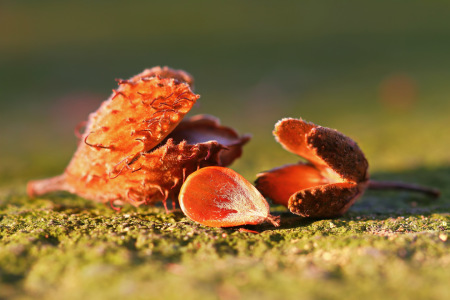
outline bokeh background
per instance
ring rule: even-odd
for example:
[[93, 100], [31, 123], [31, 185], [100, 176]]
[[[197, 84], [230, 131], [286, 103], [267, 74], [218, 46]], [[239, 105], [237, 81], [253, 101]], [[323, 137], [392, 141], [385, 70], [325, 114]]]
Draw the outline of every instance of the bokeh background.
[[[0, 299], [114, 299], [126, 297], [136, 299], [361, 299], [449, 299], [450, 129], [450, 0], [292, 1], [239, 0], [218, 1], [16, 0], [0, 0]], [[441, 188], [442, 195], [438, 200], [405, 192], [368, 192], [341, 219], [316, 221], [302, 220], [279, 207], [272, 207], [272, 213], [282, 215], [282, 228], [256, 227], [262, 234], [251, 234], [231, 229], [209, 228], [187, 220], [180, 211], [166, 215], [162, 207], [125, 207], [120, 214], [106, 206], [63, 193], [57, 193], [32, 200], [26, 196], [25, 184], [29, 180], [61, 174], [76, 148], [75, 127], [100, 105], [117, 85], [115, 78], [125, 79], [156, 65], [186, 70], [196, 78], [195, 91], [202, 96], [190, 114], [208, 113], [219, 117], [223, 124], [235, 127], [241, 133], [253, 133], [253, 139], [244, 149], [244, 156], [231, 166], [251, 181], [257, 173], [298, 159], [275, 142], [271, 132], [275, 123], [283, 117], [300, 117], [320, 125], [335, 128], [356, 140], [366, 154], [373, 178], [402, 180]]]
[[253, 141], [246, 147], [244, 157], [232, 166], [251, 180], [257, 172], [297, 160], [275, 143], [271, 132], [276, 121], [284, 117], [300, 117], [324, 126], [336, 128], [355, 139], [367, 154], [373, 173], [446, 168], [450, 164], [449, 138], [450, 116], [450, 42], [449, 1], [88, 1], [0, 1], [0, 177], [3, 184], [24, 182], [28, 179], [60, 174], [77, 146], [72, 130], [105, 100], [116, 86], [115, 78], [128, 78], [146, 68], [165, 65], [189, 71], [196, 78], [196, 92], [202, 96], [191, 114], [206, 113], [219, 117], [223, 124], [232, 126], [242, 133], [253, 133]]

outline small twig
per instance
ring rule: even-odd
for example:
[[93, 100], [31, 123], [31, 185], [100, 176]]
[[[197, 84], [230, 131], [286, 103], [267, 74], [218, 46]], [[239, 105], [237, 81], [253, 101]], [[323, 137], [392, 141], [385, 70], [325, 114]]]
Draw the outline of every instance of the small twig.
[[273, 226], [278, 227], [280, 226], [280, 217], [278, 216], [273, 216], [269, 214], [266, 220], [272, 224]]
[[398, 190], [403, 190], [419, 192], [430, 196], [434, 198], [438, 198], [440, 195], [440, 191], [437, 189], [429, 187], [422, 186], [420, 185], [401, 182], [389, 181], [378, 181], [370, 180], [368, 185], [368, 189], [379, 190], [389, 189]]
[[66, 184], [65, 178], [65, 174], [49, 178], [38, 180], [29, 181], [27, 185], [27, 193], [30, 198], [34, 198], [45, 194], [50, 192], [59, 191], [66, 191], [74, 193], [72, 188]]

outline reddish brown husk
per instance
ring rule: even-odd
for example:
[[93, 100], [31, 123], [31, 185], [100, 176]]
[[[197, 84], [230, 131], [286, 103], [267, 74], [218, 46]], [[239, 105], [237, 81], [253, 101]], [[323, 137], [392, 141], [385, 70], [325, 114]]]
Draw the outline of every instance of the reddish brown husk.
[[[119, 80], [119, 88], [100, 107], [96, 112], [91, 114], [77, 150], [63, 175], [47, 179], [29, 182], [27, 189], [30, 196], [35, 196], [58, 190], [64, 190], [98, 202], [128, 202], [134, 205], [147, 204], [164, 201], [170, 196], [175, 199], [184, 180], [191, 173], [200, 168], [211, 165], [227, 165], [240, 156], [242, 146], [249, 140], [248, 136], [240, 137], [234, 130], [220, 125], [217, 119], [207, 127], [211, 134], [199, 141], [190, 142], [189, 138], [174, 130], [179, 124], [186, 129], [192, 123], [210, 122], [211, 117], [201, 116], [181, 122], [184, 116], [200, 96], [193, 93], [189, 84], [193, 83], [192, 77], [184, 71], [155, 67], [133, 77], [129, 80]], [[229, 152], [227, 147], [239, 149]], [[201, 132], [203, 126], [198, 126], [197, 131]], [[174, 131], [174, 138], [170, 135]]]
[[274, 134], [279, 143], [287, 150], [304, 158], [309, 162], [289, 165], [258, 174], [256, 186], [264, 196], [271, 198], [275, 202], [286, 206], [294, 213], [305, 217], [324, 218], [340, 216], [361, 196], [367, 187], [369, 178], [368, 169], [368, 163], [361, 150], [354, 141], [335, 130], [323, 127], [297, 119], [289, 119], [280, 120], [275, 127]]
[[275, 226], [279, 226], [279, 218], [269, 215], [269, 206], [266, 200], [253, 185], [236, 172], [230, 169], [222, 167], [206, 167], [191, 174], [183, 185], [179, 195], [179, 199], [180, 207], [187, 217], [194, 221], [207, 226], [216, 227], [228, 227], [244, 225], [254, 225], [269, 222]]
[[275, 126], [274, 135], [278, 142], [287, 150], [305, 158], [308, 162], [284, 166], [258, 174], [256, 185], [263, 195], [270, 198], [276, 203], [287, 206], [291, 212], [305, 217], [320, 218], [336, 217], [344, 214], [359, 197], [363, 194], [366, 189], [393, 189], [420, 192], [432, 197], [439, 197], [440, 191], [433, 188], [401, 182], [382, 182], [369, 180], [368, 163], [363, 153], [355, 142], [338, 131], [306, 122], [301, 119], [293, 119], [289, 118], [280, 120]]
[[168, 137], [173, 138], [174, 142], [180, 142], [185, 140], [190, 144], [194, 144], [203, 143], [212, 140], [214, 140], [227, 147], [227, 151], [220, 151], [220, 161], [222, 166], [229, 166], [234, 160], [242, 155], [242, 146], [249, 141], [251, 137], [250, 135], [246, 135], [240, 136], [234, 129], [220, 125], [219, 119], [210, 115], [196, 115], [181, 122], [171, 133]]

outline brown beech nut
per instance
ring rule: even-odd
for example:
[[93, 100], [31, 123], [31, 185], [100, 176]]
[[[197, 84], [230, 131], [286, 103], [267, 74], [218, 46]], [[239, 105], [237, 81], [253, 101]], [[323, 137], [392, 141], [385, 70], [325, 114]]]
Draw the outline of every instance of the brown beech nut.
[[166, 201], [169, 197], [176, 199], [182, 184], [189, 174], [200, 168], [213, 165], [225, 166], [230, 164], [241, 155], [242, 147], [251, 137], [240, 136], [233, 129], [220, 125], [218, 119], [204, 115], [197, 116], [181, 121], [200, 96], [192, 93], [193, 78], [185, 71], [156, 67], [145, 71], [127, 80], [118, 80], [119, 86], [107, 100], [103, 102], [98, 110], [90, 115], [79, 145], [64, 173], [56, 177], [29, 182], [27, 188], [29, 196], [35, 196], [58, 190], [64, 190], [95, 201], [119, 204], [126, 202], [136, 206], [143, 204], [153, 204], [162, 200], [167, 210]]

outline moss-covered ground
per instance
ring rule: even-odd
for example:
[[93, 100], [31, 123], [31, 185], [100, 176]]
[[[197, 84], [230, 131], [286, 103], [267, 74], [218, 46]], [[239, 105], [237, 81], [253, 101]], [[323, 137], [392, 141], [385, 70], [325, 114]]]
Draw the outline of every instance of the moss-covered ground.
[[[332, 220], [304, 220], [275, 208], [273, 213], [282, 215], [282, 226], [276, 229], [268, 225], [245, 227], [262, 233], [257, 234], [231, 229], [209, 228], [191, 222], [179, 212], [165, 214], [162, 207], [132, 209], [128, 208], [118, 213], [107, 207], [64, 194], [30, 200], [24, 195], [23, 188], [2, 189], [0, 212], [0, 297], [60, 299], [115, 299], [127, 297], [134, 299], [338, 299], [380, 298], [385, 297], [403, 299], [443, 299], [448, 296], [450, 275], [449, 228], [450, 221], [449, 206], [440, 200], [436, 203], [424, 199], [381, 195], [370, 193], [344, 217]], [[399, 210], [383, 207], [382, 202], [401, 201]], [[381, 206], [374, 210], [370, 207], [379, 200]]]
[[[278, 1], [227, 1], [222, 3], [207, 1], [2, 1], [0, 9], [0, 299], [369, 299], [450, 299], [450, 100], [450, 26], [447, 3], [442, 1]], [[281, 228], [265, 225], [244, 227], [259, 234], [239, 230], [203, 227], [185, 218], [180, 210], [166, 215], [162, 206], [133, 208], [127, 206], [120, 212], [66, 193], [56, 193], [32, 199], [27, 197], [25, 187], [28, 180], [53, 176], [63, 171], [76, 147], [73, 128], [115, 88], [114, 78], [127, 78], [153, 65], [166, 65], [190, 71], [196, 79], [196, 91], [202, 96], [192, 113], [209, 113], [221, 118], [223, 123], [253, 134], [253, 140], [244, 148], [244, 156], [230, 167], [254, 181], [257, 173], [299, 159], [276, 144], [271, 133], [274, 123], [282, 117], [301, 117], [312, 122], [337, 129], [356, 140], [368, 157], [372, 177], [381, 180], [401, 180], [439, 188], [443, 194], [437, 200], [406, 192], [368, 191], [341, 219], [307, 220], [290, 214], [282, 207], [272, 206], [272, 213], [281, 216]]]

